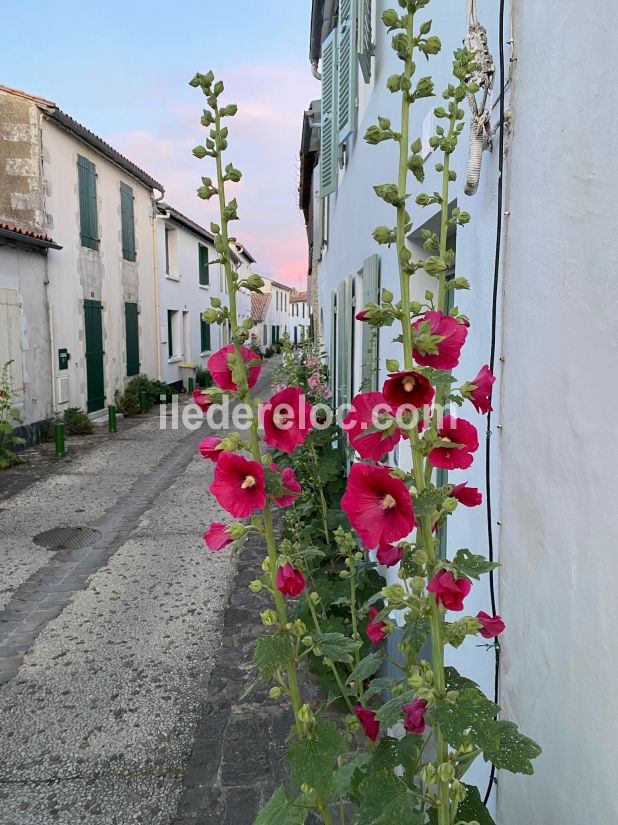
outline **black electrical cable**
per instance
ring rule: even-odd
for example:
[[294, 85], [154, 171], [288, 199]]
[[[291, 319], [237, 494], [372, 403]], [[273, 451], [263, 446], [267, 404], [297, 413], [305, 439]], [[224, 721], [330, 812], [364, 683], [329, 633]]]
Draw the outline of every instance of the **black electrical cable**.
[[[505, 0], [500, 0], [499, 23], [499, 73], [500, 87], [499, 110], [499, 144], [496, 237], [493, 282], [491, 329], [491, 340], [489, 366], [492, 373], [494, 372], [496, 349], [497, 325], [498, 292], [500, 273], [503, 211], [504, 137], [505, 115], [505, 58], [504, 35]], [[491, 495], [491, 408], [487, 415], [487, 425], [485, 449], [486, 511], [487, 519], [488, 556], [490, 562], [494, 561], [493, 529]], [[498, 703], [499, 693], [500, 659], [500, 649], [497, 643], [494, 647], [495, 660], [494, 675], [494, 701]], [[496, 614], [497, 608], [494, 571], [490, 570], [489, 581], [492, 615]], [[496, 767], [492, 764], [488, 785], [483, 802], [486, 806], [494, 785]]]

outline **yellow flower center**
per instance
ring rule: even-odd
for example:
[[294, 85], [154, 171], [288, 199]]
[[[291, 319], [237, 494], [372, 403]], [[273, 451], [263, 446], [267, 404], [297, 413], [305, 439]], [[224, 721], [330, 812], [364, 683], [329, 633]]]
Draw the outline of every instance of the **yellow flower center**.
[[244, 480], [241, 485], [241, 489], [246, 489], [254, 487], [256, 484], [256, 480], [254, 476], [248, 474]]
[[396, 506], [396, 502], [393, 496], [387, 493], [383, 499], [381, 505], [382, 509], [391, 509]]
[[403, 388], [406, 392], [410, 392], [414, 389], [415, 383], [415, 379], [411, 376], [406, 376], [402, 383]]

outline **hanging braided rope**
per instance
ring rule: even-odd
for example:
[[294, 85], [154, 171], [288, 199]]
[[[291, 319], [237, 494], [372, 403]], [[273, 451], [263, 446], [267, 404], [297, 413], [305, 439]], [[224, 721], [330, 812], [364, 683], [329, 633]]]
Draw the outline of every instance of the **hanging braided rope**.
[[475, 53], [477, 68], [468, 78], [469, 82], [477, 83], [482, 93], [480, 106], [474, 94], [468, 93], [467, 98], [471, 111], [469, 156], [466, 171], [464, 190], [466, 195], [476, 194], [480, 178], [483, 150], [489, 146], [490, 130], [490, 114], [487, 104], [492, 89], [495, 70], [493, 58], [489, 51], [486, 29], [478, 22], [476, 0], [468, 0], [468, 33], [464, 41], [467, 49]]

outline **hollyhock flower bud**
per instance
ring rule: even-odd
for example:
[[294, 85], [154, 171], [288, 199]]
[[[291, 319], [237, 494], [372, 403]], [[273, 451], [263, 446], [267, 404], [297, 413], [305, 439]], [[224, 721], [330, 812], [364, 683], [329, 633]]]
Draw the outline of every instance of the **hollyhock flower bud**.
[[404, 729], [408, 732], [421, 735], [425, 732], [425, 721], [424, 717], [428, 703], [425, 699], [416, 698], [409, 704], [403, 705], [402, 710], [405, 716], [404, 723]]
[[375, 742], [379, 734], [380, 724], [376, 719], [376, 713], [359, 705], [354, 708], [354, 712], [358, 719], [367, 737], [373, 742]]
[[382, 388], [385, 399], [394, 407], [409, 406], [419, 408], [432, 404], [435, 392], [429, 381], [421, 373], [414, 371], [392, 372]]
[[214, 522], [210, 526], [208, 530], [203, 536], [203, 540], [209, 548], [214, 551], [218, 551], [234, 542], [229, 526], [221, 523]]
[[436, 605], [442, 604], [446, 609], [456, 611], [462, 610], [464, 598], [468, 595], [471, 589], [471, 582], [466, 578], [455, 579], [452, 573], [446, 570], [442, 570], [435, 574], [431, 581], [427, 586], [428, 591], [435, 594]]
[[285, 468], [282, 472], [277, 465], [271, 462], [269, 467], [282, 475], [282, 483], [285, 491], [283, 496], [273, 499], [280, 507], [287, 507], [294, 503], [298, 495], [302, 490], [295, 473], [293, 469], [289, 468]]
[[272, 699], [277, 699], [281, 697], [282, 693], [281, 687], [275, 686], [270, 689], [269, 693], [269, 697]]
[[380, 545], [376, 555], [378, 562], [385, 567], [392, 567], [399, 563], [404, 558], [404, 551], [403, 547], [391, 544], [387, 544], [385, 545]]
[[217, 449], [221, 443], [221, 439], [209, 436], [201, 440], [198, 444], [198, 449], [200, 453], [205, 459], [209, 459], [215, 462], [217, 462], [222, 453], [222, 449]]
[[381, 544], [389, 544], [407, 536], [416, 525], [410, 496], [404, 482], [390, 475], [390, 468], [356, 463], [351, 467], [347, 482], [346, 492], [341, 500], [341, 507], [348, 516], [350, 522], [367, 548], [374, 548]]
[[254, 461], [250, 461], [235, 453], [223, 452], [215, 466], [214, 479], [209, 489], [223, 508], [236, 518], [247, 518], [255, 509], [262, 509], [266, 503], [264, 479], [264, 471], [261, 465]]
[[303, 573], [299, 570], [295, 569], [290, 563], [286, 564], [278, 568], [276, 576], [276, 587], [282, 593], [292, 598], [296, 597], [305, 589], [305, 579]]
[[476, 618], [481, 625], [479, 632], [482, 637], [488, 639], [494, 638], [501, 634], [505, 629], [505, 624], [499, 615], [491, 617], [486, 612], [482, 611], [477, 614]]
[[192, 396], [194, 401], [200, 408], [205, 413], [212, 404], [208, 390], [201, 389], [197, 389], [193, 391]]
[[306, 400], [300, 387], [288, 387], [272, 396], [268, 404], [262, 406], [261, 411], [263, 417], [264, 435], [264, 440], [266, 444], [287, 453], [291, 453], [304, 442], [312, 428], [311, 419], [311, 406]]
[[453, 486], [450, 496], [466, 507], [472, 507], [480, 505], [482, 502], [482, 495], [477, 488], [469, 487], [467, 486], [467, 482]]
[[[212, 355], [208, 360], [207, 365], [214, 381], [220, 389], [236, 391], [238, 388], [232, 377], [232, 371], [228, 362], [228, 356], [235, 352], [235, 345], [232, 343], [221, 349]], [[260, 373], [261, 367], [259, 356], [248, 348], [241, 346], [240, 349], [241, 356], [246, 363], [259, 362], [248, 368], [248, 388], [254, 387]]]
[[251, 592], [255, 593], [259, 593], [263, 589], [263, 585], [261, 581], [259, 580], [253, 580], [248, 586]]
[[478, 413], [485, 414], [492, 410], [491, 401], [492, 387], [496, 379], [491, 372], [488, 365], [484, 365], [474, 379], [466, 385], [463, 394], [470, 399]]
[[430, 452], [428, 457], [431, 464], [435, 467], [443, 469], [467, 469], [473, 462], [472, 453], [476, 451], [479, 445], [476, 428], [468, 421], [450, 416], [445, 416], [442, 425], [438, 430], [438, 436], [451, 442], [453, 446], [444, 446], [434, 447]]
[[395, 425], [393, 417], [391, 427], [373, 432], [366, 432], [369, 428], [379, 423], [380, 416], [394, 416], [395, 411], [380, 392], [368, 392], [356, 395], [353, 399], [351, 405], [353, 409], [347, 414], [342, 423], [344, 431], [347, 433], [350, 444], [358, 453], [361, 458], [365, 459], [378, 460], [398, 443], [401, 437], [401, 432]]
[[356, 314], [356, 320], [363, 322], [371, 322], [374, 315], [374, 312], [369, 308], [362, 310]]
[[459, 362], [460, 354], [467, 335], [467, 326], [451, 316], [445, 315], [439, 311], [431, 310], [411, 325], [417, 331], [425, 322], [429, 322], [431, 340], [437, 352], [430, 353], [423, 348], [422, 339], [414, 348], [413, 353], [416, 363], [422, 366], [432, 367], [436, 369], [453, 369]]
[[376, 622], [375, 619], [379, 612], [375, 607], [371, 607], [369, 614], [370, 620], [366, 627], [366, 633], [372, 644], [377, 644], [385, 638], [388, 634], [385, 630], [386, 626], [386, 622], [380, 621]]
[[268, 609], [259, 614], [262, 622], [265, 626], [274, 626], [277, 622], [278, 619], [275, 611], [271, 609]]

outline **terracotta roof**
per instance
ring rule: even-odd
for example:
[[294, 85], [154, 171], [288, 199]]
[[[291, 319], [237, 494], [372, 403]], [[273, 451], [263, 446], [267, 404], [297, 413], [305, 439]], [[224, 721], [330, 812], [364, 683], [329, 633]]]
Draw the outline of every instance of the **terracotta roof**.
[[108, 143], [57, 107], [55, 103], [44, 98], [35, 96], [23, 91], [2, 85], [0, 85], [0, 92], [5, 92], [32, 101], [48, 117], [58, 125], [70, 132], [130, 173], [138, 180], [150, 188], [155, 189], [163, 193], [165, 188], [147, 173], [115, 149]]
[[21, 236], [25, 240], [35, 241], [37, 245], [51, 247], [58, 249], [62, 248], [54, 242], [52, 238], [46, 234], [40, 233], [0, 220], [0, 231], [3, 235], [8, 237], [15, 236]]
[[262, 322], [264, 319], [271, 300], [271, 294], [251, 293], [251, 317], [254, 322]]
[[301, 292], [293, 292], [290, 297], [290, 303], [307, 301], [307, 291]]

